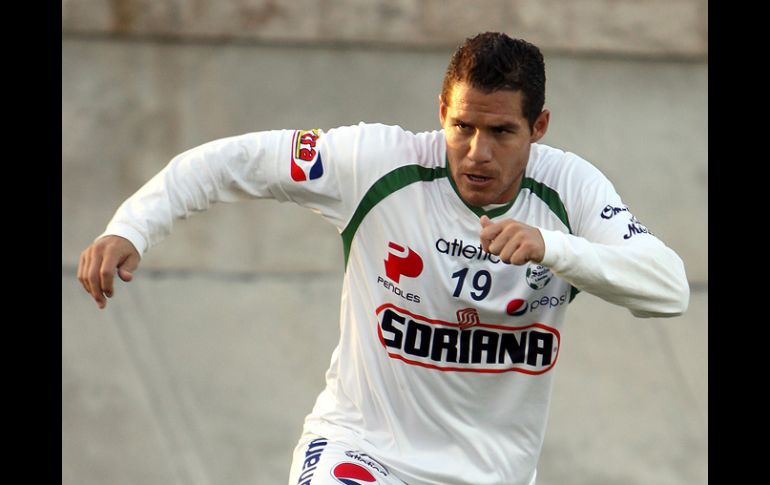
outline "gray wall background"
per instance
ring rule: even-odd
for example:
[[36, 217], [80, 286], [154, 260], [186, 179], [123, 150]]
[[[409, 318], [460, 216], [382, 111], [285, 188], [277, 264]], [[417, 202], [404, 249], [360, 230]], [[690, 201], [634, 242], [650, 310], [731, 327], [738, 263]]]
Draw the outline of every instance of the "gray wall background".
[[553, 112], [550, 130], [542, 142], [573, 151], [593, 162], [608, 176], [636, 215], [684, 258], [692, 290], [689, 313], [674, 319], [635, 319], [625, 310], [583, 293], [573, 302], [557, 372], [549, 427], [539, 469], [540, 484], [698, 484], [707, 482], [707, 312], [708, 301], [707, 230], [707, 94], [706, 3], [701, 1], [490, 1], [486, 2], [390, 1], [105, 1], [65, 0], [62, 4], [62, 476], [63, 484], [283, 484], [303, 419], [323, 385], [323, 376], [336, 340], [343, 253], [337, 232], [313, 214], [272, 200], [219, 206], [178, 224], [172, 237], [146, 254], [132, 284], [120, 283], [106, 310], [100, 312], [75, 280], [78, 253], [101, 232], [117, 206], [179, 152], [216, 138], [265, 129], [331, 127], [368, 121], [398, 124], [413, 131], [437, 129], [437, 96], [448, 57], [462, 37], [484, 30], [501, 30], [533, 41], [544, 49], [548, 81], [546, 105]]

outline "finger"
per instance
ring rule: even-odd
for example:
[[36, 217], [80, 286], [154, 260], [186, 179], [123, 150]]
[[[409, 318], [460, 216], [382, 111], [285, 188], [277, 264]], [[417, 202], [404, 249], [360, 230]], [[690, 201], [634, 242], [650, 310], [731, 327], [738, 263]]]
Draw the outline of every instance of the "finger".
[[[492, 241], [493, 241], [500, 235], [504, 228], [505, 228], [503, 224], [497, 223], [498, 224], [493, 223], [483, 228], [480, 232], [480, 240], [483, 249], [494, 254], [498, 254], [490, 249]], [[499, 244], [496, 246], [498, 250], [502, 247], [502, 244]], [[500, 242], [504, 244], [504, 240]]]
[[99, 272], [100, 280], [100, 289], [107, 297], [111, 298], [114, 293], [114, 278], [118, 264], [118, 259], [109, 253], [102, 259], [102, 261]]
[[85, 282], [85, 286], [88, 292], [92, 293], [93, 286], [90, 280], [91, 265], [93, 260], [93, 255], [90, 247], [86, 252], [84, 263], [83, 273], [83, 277]]
[[508, 263], [511, 263], [511, 259], [516, 251], [519, 247], [519, 244], [514, 240], [508, 240], [506, 244], [500, 249], [498, 255], [501, 260]]
[[90, 293], [87, 281], [85, 277], [85, 270], [87, 262], [87, 249], [80, 253], [78, 269], [77, 273], [77, 277], [81, 285], [86, 292]]
[[118, 275], [122, 280], [126, 282], [130, 282], [133, 278], [133, 274], [134, 270], [138, 267], [140, 259], [136, 252], [128, 255], [118, 266]]
[[528, 253], [528, 249], [523, 245], [518, 247], [516, 251], [514, 251], [510, 258], [510, 262], [515, 265], [522, 265], [526, 264], [530, 261], [530, 257]]
[[106, 303], [106, 300], [101, 290], [100, 274], [101, 262], [101, 257], [92, 254], [88, 262], [87, 279], [91, 296], [93, 297], [100, 309], [105, 307]]
[[123, 268], [118, 268], [118, 276], [125, 282], [130, 282], [133, 278], [133, 273], [132, 273], [127, 270]]
[[486, 215], [482, 215], [480, 219], [480, 221], [482, 228], [486, 227], [492, 224], [492, 222], [488, 216]]

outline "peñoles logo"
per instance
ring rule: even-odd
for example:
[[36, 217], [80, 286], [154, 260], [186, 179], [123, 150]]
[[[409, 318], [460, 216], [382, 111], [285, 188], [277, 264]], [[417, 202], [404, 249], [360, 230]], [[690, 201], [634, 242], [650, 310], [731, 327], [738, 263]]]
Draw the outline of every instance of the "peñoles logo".
[[540, 323], [519, 327], [479, 323], [468, 329], [463, 330], [458, 323], [432, 319], [413, 313], [389, 303], [380, 306], [376, 311], [379, 322], [378, 330], [379, 338], [389, 357], [401, 360], [408, 364], [443, 371], [497, 373], [513, 371], [533, 375], [545, 373], [555, 365], [560, 344], [560, 335], [558, 330]]
[[416, 277], [420, 275], [423, 269], [423, 262], [421, 257], [414, 251], [410, 248], [405, 248], [393, 242], [389, 242], [388, 247], [398, 252], [388, 251], [388, 257], [384, 260], [386, 273], [387, 277], [399, 284], [401, 275], [408, 277]]
[[423, 262], [419, 254], [410, 248], [405, 248], [393, 242], [388, 242], [388, 255], [384, 262], [385, 270], [388, 280], [381, 276], [377, 275], [377, 283], [382, 285], [393, 293], [411, 302], [420, 303], [420, 296], [416, 294], [404, 290], [394, 283], [400, 283], [401, 276], [414, 278], [420, 275], [423, 269]]
[[323, 175], [323, 165], [320, 152], [316, 148], [317, 141], [320, 135], [318, 129], [314, 129], [310, 131], [299, 130], [294, 132], [292, 143], [291, 166], [291, 179], [298, 182], [317, 179]]

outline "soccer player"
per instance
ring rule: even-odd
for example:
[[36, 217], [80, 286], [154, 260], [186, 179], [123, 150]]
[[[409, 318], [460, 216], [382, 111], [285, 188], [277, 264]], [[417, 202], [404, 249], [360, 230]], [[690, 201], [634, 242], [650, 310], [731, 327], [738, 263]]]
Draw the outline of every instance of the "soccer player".
[[394, 125], [366, 124], [329, 129], [263, 131], [216, 140], [182, 153], [120, 206], [103, 234], [82, 252], [77, 277], [102, 309], [113, 295], [113, 275], [130, 282], [144, 252], [169, 235], [173, 222], [220, 201], [267, 198], [293, 202], [314, 211], [336, 226], [341, 235], [346, 265], [342, 293], [340, 338], [326, 375], [326, 385], [306, 419], [289, 474], [289, 484], [362, 483], [534, 485], [546, 425], [554, 368], [558, 358], [567, 307], [578, 292], [585, 291], [627, 308], [638, 317], [667, 317], [685, 312], [690, 296], [682, 260], [634, 216], [603, 174], [580, 156], [538, 143], [548, 129], [550, 112], [544, 109], [545, 73], [543, 57], [536, 45], [498, 33], [483, 33], [466, 40], [452, 55], [438, 100], [441, 130], [414, 134]]

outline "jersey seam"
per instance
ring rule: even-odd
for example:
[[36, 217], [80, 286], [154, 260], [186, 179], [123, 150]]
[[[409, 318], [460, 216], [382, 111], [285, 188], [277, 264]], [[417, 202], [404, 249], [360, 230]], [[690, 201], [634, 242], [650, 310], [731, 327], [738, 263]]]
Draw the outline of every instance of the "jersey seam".
[[[433, 167], [426, 167], [420, 164], [412, 163], [395, 168], [381, 177], [371, 185], [359, 202], [345, 227], [340, 234], [343, 241], [344, 263], [347, 266], [353, 239], [358, 229], [370, 211], [390, 195], [417, 182], [432, 182], [447, 176], [447, 169], [441, 166]], [[389, 183], [393, 185], [388, 187]]]

